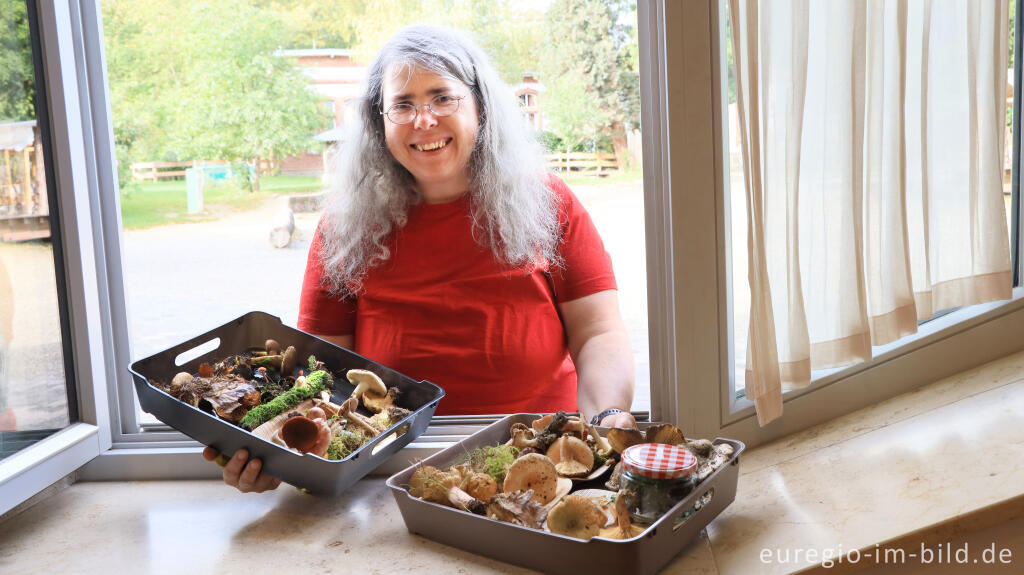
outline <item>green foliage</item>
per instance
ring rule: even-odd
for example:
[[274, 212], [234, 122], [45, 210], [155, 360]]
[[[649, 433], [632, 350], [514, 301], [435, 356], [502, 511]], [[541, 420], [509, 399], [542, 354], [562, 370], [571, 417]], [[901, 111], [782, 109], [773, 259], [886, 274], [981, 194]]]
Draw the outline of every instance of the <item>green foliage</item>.
[[251, 430], [281, 414], [305, 400], [310, 399], [331, 385], [332, 381], [330, 374], [319, 370], [307, 377], [307, 386], [293, 388], [281, 394], [269, 402], [255, 407], [244, 416], [240, 422], [241, 426]]
[[552, 128], [568, 145], [595, 139], [600, 133], [617, 142], [616, 149], [625, 146], [625, 131], [639, 125], [639, 61], [636, 47], [635, 2], [628, 0], [555, 0], [549, 7], [545, 17], [546, 41], [542, 66], [542, 80], [549, 91], [545, 95], [545, 114]]
[[[256, 158], [281, 157], [300, 153], [317, 145], [310, 137], [325, 125], [326, 109], [293, 62], [276, 53], [286, 40], [287, 29], [278, 14], [257, 8], [250, 0], [190, 0], [170, 3], [151, 0], [109, 0], [103, 4], [108, 72], [117, 151], [120, 164], [142, 161], [230, 160], [249, 164]], [[173, 22], [173, 34], [167, 27]]]
[[0, 0], [0, 123], [34, 120], [34, 74], [25, 0]]
[[358, 449], [370, 439], [363, 435], [362, 431], [357, 429], [352, 431], [346, 430], [339, 431], [336, 435], [333, 436], [327, 450], [327, 458], [331, 460], [340, 460], [345, 458]]
[[315, 355], [310, 355], [307, 361], [307, 365], [310, 372], [314, 372], [316, 369], [317, 361], [315, 357]]
[[474, 471], [489, 474], [499, 486], [503, 481], [508, 469], [519, 454], [519, 448], [508, 445], [497, 445], [480, 447], [469, 452], [464, 459]]

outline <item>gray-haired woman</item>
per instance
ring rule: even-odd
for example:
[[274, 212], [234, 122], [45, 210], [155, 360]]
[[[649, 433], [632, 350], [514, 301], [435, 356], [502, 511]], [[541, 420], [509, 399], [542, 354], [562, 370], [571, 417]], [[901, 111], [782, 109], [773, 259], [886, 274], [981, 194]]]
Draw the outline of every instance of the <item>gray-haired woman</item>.
[[[358, 116], [337, 154], [328, 203], [311, 246], [300, 306], [299, 327], [415, 378], [432, 380], [447, 390], [437, 414], [579, 411], [598, 424], [628, 427], [635, 423], [629, 413], [635, 378], [629, 340], [620, 315], [611, 261], [585, 209], [562, 181], [545, 172], [540, 150], [509, 89], [498, 77], [481, 50], [458, 32], [436, 27], [416, 26], [401, 30], [384, 46], [370, 67]], [[224, 467], [224, 481], [246, 492], [277, 487], [277, 480], [260, 473], [260, 463], [241, 451]]]

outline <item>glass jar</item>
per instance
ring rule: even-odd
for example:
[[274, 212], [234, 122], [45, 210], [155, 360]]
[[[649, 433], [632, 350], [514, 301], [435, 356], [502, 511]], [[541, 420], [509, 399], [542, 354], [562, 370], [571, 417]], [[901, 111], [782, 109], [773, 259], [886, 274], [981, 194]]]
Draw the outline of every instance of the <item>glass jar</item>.
[[643, 524], [650, 524], [654, 522], [691, 492], [695, 486], [693, 475], [697, 465], [696, 457], [689, 451], [682, 447], [655, 443], [633, 445], [622, 452], [622, 471], [619, 496], [627, 498], [626, 505], [632, 521]]

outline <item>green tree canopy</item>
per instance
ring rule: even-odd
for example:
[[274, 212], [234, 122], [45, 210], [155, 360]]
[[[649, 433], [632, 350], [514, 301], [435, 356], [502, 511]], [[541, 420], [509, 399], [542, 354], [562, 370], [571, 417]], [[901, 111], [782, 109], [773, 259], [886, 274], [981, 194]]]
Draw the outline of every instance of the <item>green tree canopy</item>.
[[327, 113], [319, 97], [293, 63], [277, 52], [286, 39], [287, 29], [275, 12], [260, 10], [246, 0], [190, 0], [171, 3], [151, 0], [109, 0], [103, 5], [109, 81], [116, 142], [121, 162], [162, 159], [188, 160], [217, 159], [244, 161], [297, 154], [316, 144], [310, 137], [325, 126]]
[[[639, 126], [638, 55], [636, 49], [635, 2], [628, 0], [554, 0], [545, 15], [545, 57], [542, 64], [542, 81], [551, 88], [545, 99], [545, 110], [553, 130], [564, 140], [574, 140], [581, 125], [594, 126], [593, 131], [611, 139], [621, 165], [626, 158], [626, 130]], [[581, 108], [588, 120], [580, 125], [579, 111], [573, 108]]]
[[34, 120], [34, 75], [25, 0], [0, 0], [0, 123]]

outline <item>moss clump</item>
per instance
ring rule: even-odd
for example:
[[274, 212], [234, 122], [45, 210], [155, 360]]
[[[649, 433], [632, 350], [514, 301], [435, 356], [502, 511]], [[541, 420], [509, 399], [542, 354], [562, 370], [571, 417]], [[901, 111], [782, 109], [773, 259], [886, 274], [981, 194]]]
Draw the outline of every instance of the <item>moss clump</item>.
[[270, 401], [255, 407], [248, 412], [239, 423], [242, 427], [251, 430], [304, 401], [313, 397], [333, 384], [333, 379], [330, 374], [324, 371], [318, 371], [309, 375], [306, 379], [308, 385], [301, 387], [294, 387], [282, 393]]
[[519, 448], [509, 445], [497, 445], [495, 446], [486, 446], [475, 449], [468, 453], [466, 459], [473, 471], [485, 473], [493, 478], [498, 485], [502, 484], [508, 469], [515, 460], [519, 453]]
[[350, 430], [342, 430], [333, 437], [327, 449], [327, 458], [331, 460], [340, 460], [345, 458], [365, 444], [369, 438], [365, 437], [360, 430], [348, 431]]

